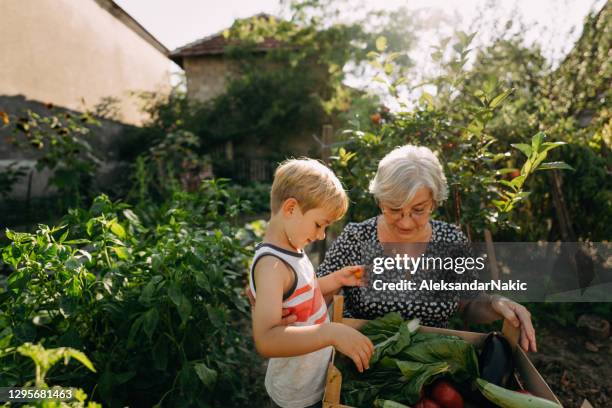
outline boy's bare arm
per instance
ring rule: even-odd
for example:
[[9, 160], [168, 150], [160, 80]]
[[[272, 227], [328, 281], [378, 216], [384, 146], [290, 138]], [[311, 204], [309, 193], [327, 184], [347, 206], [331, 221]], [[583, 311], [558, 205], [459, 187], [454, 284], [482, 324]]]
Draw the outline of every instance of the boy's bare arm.
[[255, 305], [253, 309], [253, 334], [257, 351], [265, 357], [285, 357], [305, 354], [323, 348], [332, 344], [326, 325], [317, 325], [302, 327], [292, 327], [282, 326], [282, 300], [284, 288], [289, 287], [293, 277], [289, 267], [279, 260], [271, 257], [265, 257], [258, 262], [254, 272], [257, 295]]
[[337, 323], [326, 323], [317, 325], [298, 327], [281, 325], [282, 311], [282, 300], [284, 288], [289, 287], [292, 279], [292, 273], [285, 264], [271, 257], [263, 258], [257, 263], [254, 273], [257, 299], [252, 310], [253, 326], [253, 333], [256, 349], [263, 357], [288, 357], [306, 354], [330, 346], [334, 346], [354, 361], [359, 372], [369, 367], [369, 359], [373, 351], [373, 346], [369, 339], [357, 331], [347, 326]]

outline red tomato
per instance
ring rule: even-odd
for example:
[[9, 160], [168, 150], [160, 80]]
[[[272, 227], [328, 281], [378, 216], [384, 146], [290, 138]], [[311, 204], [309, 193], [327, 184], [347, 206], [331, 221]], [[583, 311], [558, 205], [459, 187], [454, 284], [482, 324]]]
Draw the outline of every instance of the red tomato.
[[442, 408], [436, 402], [432, 400], [427, 398], [424, 398], [416, 404], [414, 408]]
[[370, 116], [372, 123], [376, 124], [380, 124], [381, 120], [381, 115], [379, 113], [375, 113]]
[[521, 175], [520, 171], [518, 170], [514, 170], [514, 171], [509, 174], [511, 174], [511, 178], [513, 179]]
[[433, 388], [431, 394], [432, 399], [436, 401], [442, 408], [463, 408], [464, 404], [463, 399], [460, 393], [447, 381], [441, 380], [436, 383]]

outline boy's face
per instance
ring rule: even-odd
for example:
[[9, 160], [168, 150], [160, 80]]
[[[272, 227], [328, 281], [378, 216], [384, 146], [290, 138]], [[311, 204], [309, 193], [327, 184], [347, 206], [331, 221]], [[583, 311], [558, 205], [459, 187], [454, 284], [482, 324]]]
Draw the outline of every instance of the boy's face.
[[298, 250], [317, 240], [324, 240], [326, 227], [332, 223], [332, 216], [328, 210], [321, 208], [317, 208], [311, 209], [303, 213], [297, 202], [295, 201], [294, 205], [285, 205], [282, 209], [285, 221], [285, 230], [288, 238], [292, 246]]

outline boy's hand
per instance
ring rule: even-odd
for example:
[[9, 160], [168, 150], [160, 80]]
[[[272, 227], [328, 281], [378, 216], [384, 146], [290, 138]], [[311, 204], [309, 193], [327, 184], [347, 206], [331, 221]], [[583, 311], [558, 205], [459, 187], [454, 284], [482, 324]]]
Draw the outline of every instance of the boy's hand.
[[332, 339], [334, 347], [340, 352], [353, 360], [359, 372], [363, 372], [365, 369], [369, 369], [369, 361], [374, 351], [374, 346], [368, 337], [367, 337], [355, 329], [340, 323], [331, 323], [333, 331], [332, 334]]
[[[291, 313], [289, 309], [283, 307], [282, 312], [282, 318], [280, 324], [281, 325], [285, 326], [289, 325], [293, 323], [297, 320], [297, 316]], [[247, 286], [244, 291], [252, 308], [255, 306], [256, 300], [249, 286]]]
[[334, 272], [335, 277], [337, 282], [340, 286], [364, 286], [364, 281], [363, 277], [364, 273], [364, 269], [363, 265], [354, 265], [345, 267]]

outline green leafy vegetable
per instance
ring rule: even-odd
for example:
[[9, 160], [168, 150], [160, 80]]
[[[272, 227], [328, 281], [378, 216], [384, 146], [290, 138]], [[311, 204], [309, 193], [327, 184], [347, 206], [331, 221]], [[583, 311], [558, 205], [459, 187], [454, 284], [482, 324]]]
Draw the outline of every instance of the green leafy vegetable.
[[414, 404], [419, 401], [422, 388], [437, 378], [446, 375], [456, 382], [463, 382], [475, 379], [479, 375], [475, 349], [471, 344], [457, 337], [430, 333], [418, 333], [418, 321], [405, 322], [398, 313], [390, 313], [381, 318], [368, 322], [361, 328], [361, 332], [370, 338], [375, 346], [375, 351], [370, 361], [370, 369], [359, 374], [350, 360], [340, 356], [335, 363], [343, 374], [342, 399], [344, 404], [359, 407], [371, 407], [376, 399], [383, 399], [406, 404]]

